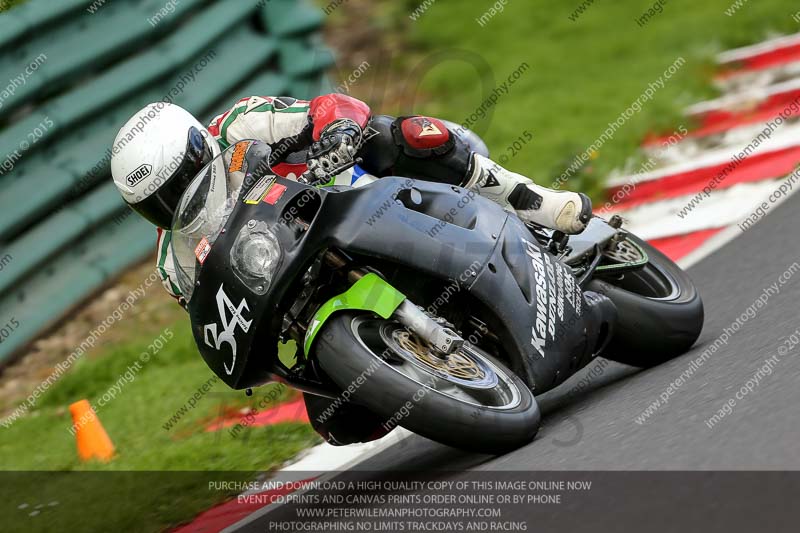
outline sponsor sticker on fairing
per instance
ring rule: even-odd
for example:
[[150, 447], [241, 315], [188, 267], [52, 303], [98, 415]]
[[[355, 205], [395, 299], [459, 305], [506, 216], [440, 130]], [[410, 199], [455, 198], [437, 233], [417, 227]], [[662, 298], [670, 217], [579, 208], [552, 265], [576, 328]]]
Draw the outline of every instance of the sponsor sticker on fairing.
[[280, 199], [286, 190], [286, 186], [280, 184], [274, 183], [270, 188], [264, 198], [264, 202], [271, 205], [275, 205]]
[[211, 250], [211, 245], [205, 236], [202, 239], [196, 247], [194, 252], [197, 258], [201, 265], [203, 264]]
[[255, 205], [261, 202], [270, 186], [274, 183], [275, 179], [273, 176], [265, 176], [260, 179], [248, 192], [244, 199], [244, 203], [252, 205]]
[[229, 172], [237, 172], [242, 171], [245, 159], [250, 143], [246, 141], [240, 141], [236, 146], [233, 153], [231, 157], [231, 161], [229, 167]]
[[531, 344], [538, 354], [544, 359], [548, 332], [552, 329], [548, 327], [548, 287], [546, 269], [543, 259], [543, 255], [538, 248], [529, 241], [523, 240], [526, 246], [526, 253], [531, 260], [534, 273], [536, 304], [536, 316], [534, 325], [531, 332]]

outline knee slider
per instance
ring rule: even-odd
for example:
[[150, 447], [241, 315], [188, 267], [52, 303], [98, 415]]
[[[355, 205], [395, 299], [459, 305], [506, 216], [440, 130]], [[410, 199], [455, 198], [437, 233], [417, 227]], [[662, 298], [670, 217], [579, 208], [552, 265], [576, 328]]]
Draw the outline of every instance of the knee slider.
[[455, 147], [455, 137], [441, 121], [434, 118], [419, 116], [412, 117], [399, 117], [393, 125], [393, 134], [395, 141], [403, 150], [406, 154], [412, 157], [426, 158], [445, 155]]
[[466, 178], [470, 164], [471, 151], [463, 140], [448, 130], [444, 123], [437, 119], [426, 117], [417, 116], [413, 117], [399, 117], [392, 125], [392, 136], [401, 153], [395, 165], [395, 169], [399, 174], [411, 177], [461, 185]]

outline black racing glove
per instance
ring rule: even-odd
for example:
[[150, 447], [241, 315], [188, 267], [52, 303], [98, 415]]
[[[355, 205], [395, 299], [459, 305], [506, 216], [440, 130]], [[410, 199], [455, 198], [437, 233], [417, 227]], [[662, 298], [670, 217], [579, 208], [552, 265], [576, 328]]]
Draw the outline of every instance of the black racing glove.
[[360, 126], [351, 119], [340, 119], [331, 123], [321, 132], [320, 140], [312, 144], [307, 153], [307, 159], [308, 171], [302, 176], [310, 182], [325, 180], [355, 165], [355, 156], [362, 143], [363, 132]]

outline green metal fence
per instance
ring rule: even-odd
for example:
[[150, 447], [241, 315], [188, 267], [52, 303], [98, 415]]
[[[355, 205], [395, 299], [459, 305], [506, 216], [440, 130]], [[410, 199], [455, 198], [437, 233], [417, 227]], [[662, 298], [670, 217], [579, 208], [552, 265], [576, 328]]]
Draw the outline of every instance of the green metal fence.
[[155, 231], [141, 218], [131, 215], [112, 185], [109, 174], [110, 147], [119, 127], [137, 110], [150, 101], [168, 100], [186, 108], [206, 120], [230, 107], [236, 99], [253, 94], [283, 95], [309, 98], [331, 89], [323, 73], [334, 61], [316, 33], [322, 22], [322, 12], [298, 0], [31, 0], [0, 15], [0, 365], [5, 364], [41, 332], [134, 263], [154, 252]]

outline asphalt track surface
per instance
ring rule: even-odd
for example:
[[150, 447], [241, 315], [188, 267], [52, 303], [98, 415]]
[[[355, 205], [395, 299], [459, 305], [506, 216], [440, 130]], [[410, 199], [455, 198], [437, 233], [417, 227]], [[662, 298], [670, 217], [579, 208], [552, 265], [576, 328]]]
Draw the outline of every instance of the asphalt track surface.
[[[357, 465], [356, 470], [373, 473], [400, 470], [443, 471], [484, 470], [524, 471], [739, 470], [800, 470], [800, 345], [779, 356], [778, 345], [800, 327], [800, 270], [774, 295], [715, 353], [642, 425], [634, 421], [695, 359], [794, 263], [800, 263], [800, 194], [775, 207], [761, 222], [688, 270], [704, 299], [706, 318], [702, 335], [692, 351], [659, 367], [643, 370], [612, 363], [581, 392], [569, 394], [583, 374], [578, 374], [554, 391], [538, 398], [544, 414], [542, 428], [533, 443], [498, 458], [461, 452], [414, 435]], [[761, 379], [760, 384], [735, 404], [733, 412], [710, 429], [705, 424], [774, 354], [779, 357], [772, 374]], [[268, 517], [281, 515], [279, 508], [235, 529], [241, 531], [266, 531]]]

